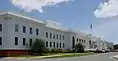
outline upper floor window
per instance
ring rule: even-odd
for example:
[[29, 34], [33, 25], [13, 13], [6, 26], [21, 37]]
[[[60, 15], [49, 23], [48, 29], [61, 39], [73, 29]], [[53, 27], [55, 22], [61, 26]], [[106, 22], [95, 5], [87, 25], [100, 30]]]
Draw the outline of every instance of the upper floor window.
[[39, 33], [39, 29], [36, 29], [36, 35], [40, 34]]
[[46, 36], [48, 39], [48, 32], [46, 32]]
[[78, 43], [78, 39], [77, 37], [77, 41]]
[[2, 24], [0, 24], [0, 32], [2, 32]]
[[50, 38], [52, 38], [52, 33], [50, 33]]
[[23, 26], [23, 33], [26, 33], [26, 26]]
[[80, 44], [81, 43], [81, 39], [79, 39]]
[[23, 45], [26, 45], [26, 38], [23, 38]]
[[2, 45], [2, 37], [0, 37], [0, 45]]
[[32, 45], [32, 39], [30, 39], [29, 44], [31, 47]]
[[61, 34], [60, 36], [60, 41], [61, 39]]
[[18, 37], [15, 37], [15, 45], [18, 45]]
[[55, 39], [55, 34], [53, 34], [53, 38]]
[[15, 32], [18, 32], [19, 28], [19, 25], [17, 24], [15, 24]]
[[58, 38], [58, 33], [57, 35], [57, 40]]
[[34, 33], [32, 31], [32, 27], [30, 27], [30, 34]]
[[64, 34], [63, 36], [63, 41], [64, 39]]
[[46, 47], [48, 47], [48, 41], [46, 41]]
[[84, 40], [84, 44], [86, 41], [87, 40]]

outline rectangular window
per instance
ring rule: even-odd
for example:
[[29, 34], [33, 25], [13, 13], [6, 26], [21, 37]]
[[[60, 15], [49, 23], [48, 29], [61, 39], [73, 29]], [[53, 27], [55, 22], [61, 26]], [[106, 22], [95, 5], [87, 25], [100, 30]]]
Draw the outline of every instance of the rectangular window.
[[81, 39], [79, 39], [79, 43], [81, 43]]
[[29, 44], [31, 47], [32, 45], [32, 39], [30, 39]]
[[2, 32], [2, 24], [0, 24], [0, 32]]
[[50, 33], [50, 38], [52, 38], [52, 33]]
[[53, 34], [53, 39], [55, 39], [55, 34]]
[[26, 28], [27, 27], [23, 26], [23, 33], [26, 33]]
[[53, 46], [55, 49], [55, 42], [53, 42]]
[[60, 44], [60, 49], [61, 47], [61, 42]]
[[30, 27], [30, 34], [34, 33], [32, 31], [32, 27]]
[[58, 36], [57, 34], [57, 38], [58, 40]]
[[60, 36], [60, 41], [61, 39], [61, 34]]
[[2, 45], [2, 37], [0, 37], [0, 45]]
[[52, 47], [52, 42], [50, 42], [50, 47]]
[[77, 41], [78, 43], [78, 39], [77, 37]]
[[40, 34], [39, 33], [39, 29], [36, 29], [36, 35]]
[[64, 34], [63, 36], [63, 41], [64, 39]]
[[46, 41], [46, 47], [48, 47], [48, 41]]
[[63, 47], [64, 49], [65, 45], [63, 42]]
[[17, 24], [15, 24], [15, 32], [18, 32], [19, 28], [19, 25]]
[[26, 45], [26, 38], [23, 38], [23, 45]]
[[48, 32], [46, 32], [46, 36], [48, 39]]
[[58, 42], [57, 44], [57, 49], [58, 47]]
[[18, 37], [15, 37], [15, 45], [18, 45]]

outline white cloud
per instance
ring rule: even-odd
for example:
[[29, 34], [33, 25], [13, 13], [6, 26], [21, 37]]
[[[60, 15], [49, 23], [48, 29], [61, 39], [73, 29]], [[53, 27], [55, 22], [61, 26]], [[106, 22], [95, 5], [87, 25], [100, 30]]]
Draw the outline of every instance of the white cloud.
[[107, 2], [103, 2], [99, 4], [101, 5], [98, 7], [99, 8], [94, 11], [94, 15], [99, 18], [103, 18], [117, 16], [118, 14], [118, 0], [108, 0]]
[[11, 0], [11, 3], [17, 7], [21, 8], [19, 9], [24, 9], [25, 11], [30, 12], [34, 10], [36, 10], [40, 12], [43, 12], [43, 7], [48, 6], [54, 6], [60, 3], [72, 1], [73, 0]]

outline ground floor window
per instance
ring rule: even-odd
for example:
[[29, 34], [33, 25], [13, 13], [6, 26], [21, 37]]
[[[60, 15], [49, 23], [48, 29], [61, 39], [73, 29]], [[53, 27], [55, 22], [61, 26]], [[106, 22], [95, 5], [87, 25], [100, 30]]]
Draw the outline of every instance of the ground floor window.
[[48, 47], [48, 41], [46, 41], [46, 47]]
[[23, 45], [26, 45], [26, 38], [23, 38]]
[[2, 37], [0, 37], [0, 45], [2, 45]]
[[15, 45], [18, 45], [18, 37], [15, 37]]

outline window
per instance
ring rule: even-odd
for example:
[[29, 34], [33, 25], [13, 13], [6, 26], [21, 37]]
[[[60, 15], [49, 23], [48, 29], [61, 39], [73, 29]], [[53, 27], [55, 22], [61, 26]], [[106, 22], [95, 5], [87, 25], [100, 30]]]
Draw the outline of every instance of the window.
[[48, 39], [48, 32], [46, 32], [46, 36]]
[[55, 34], [53, 34], [53, 38], [55, 39]]
[[18, 37], [15, 37], [15, 45], [18, 45]]
[[40, 34], [39, 33], [39, 29], [36, 29], [36, 35]]
[[60, 41], [61, 39], [61, 34], [60, 36]]
[[0, 32], [2, 32], [2, 24], [0, 24]]
[[19, 26], [18, 24], [15, 24], [15, 32], [18, 32], [19, 28], [18, 30]]
[[87, 40], [84, 40], [84, 44], [86, 41]]
[[29, 44], [31, 47], [32, 45], [32, 39], [30, 39]]
[[48, 47], [48, 41], [46, 41], [46, 47]]
[[26, 28], [27, 27], [23, 26], [23, 33], [26, 33]]
[[82, 44], [83, 43], [83, 39], [81, 39]]
[[77, 37], [77, 41], [78, 43], [78, 39]]
[[57, 44], [57, 49], [58, 47], [58, 42]]
[[60, 44], [60, 49], [61, 47], [61, 42]]
[[50, 33], [50, 38], [52, 38], [52, 33]]
[[63, 41], [64, 39], [64, 34], [63, 36]]
[[23, 45], [27, 44], [26, 43], [26, 38], [23, 38]]
[[52, 42], [50, 42], [50, 47], [52, 47]]
[[57, 40], [58, 38], [58, 33], [57, 35]]
[[81, 43], [81, 39], [79, 39], [80, 44]]
[[30, 27], [30, 34], [32, 34], [32, 27]]
[[55, 42], [53, 42], [53, 46], [55, 49]]
[[64, 49], [65, 45], [63, 42], [63, 47]]
[[2, 45], [2, 37], [0, 37], [0, 45]]

